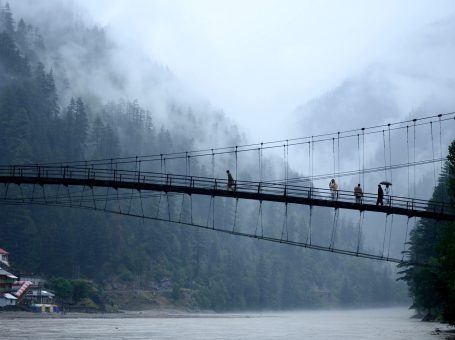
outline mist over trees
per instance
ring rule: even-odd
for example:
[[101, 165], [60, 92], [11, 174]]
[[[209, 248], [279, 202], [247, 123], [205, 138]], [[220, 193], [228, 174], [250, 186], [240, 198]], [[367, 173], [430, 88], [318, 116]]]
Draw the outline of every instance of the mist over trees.
[[[326, 306], [381, 305], [404, 302], [403, 287], [396, 283], [392, 268], [388, 265], [229, 236], [156, 221], [148, 221], [85, 210], [24, 205], [10, 206], [1, 204], [0, 246], [11, 253], [12, 270], [19, 273], [41, 275], [56, 280], [60, 277], [91, 279], [106, 291], [132, 289], [171, 289], [170, 299], [177, 305], [221, 310], [255, 308], [303, 308]], [[80, 22], [50, 36], [41, 36], [39, 28], [15, 17], [9, 5], [1, 3], [0, 9], [0, 163], [4, 165], [15, 164], [32, 164], [89, 159], [106, 159], [123, 156], [155, 154], [192, 149], [202, 145], [215, 145], [219, 137], [227, 146], [242, 141], [242, 133], [221, 113], [209, 108], [200, 113], [181, 98], [168, 97], [150, 108], [134, 98], [125, 98], [119, 95], [128, 85], [120, 72], [102, 64], [113, 52], [113, 45], [103, 30], [97, 27], [86, 27]], [[289, 231], [297, 235], [308, 229], [306, 210], [302, 208], [289, 212]], [[314, 216], [315, 238], [328, 234], [332, 218], [327, 212], [316, 210]], [[265, 209], [264, 220], [269, 222], [268, 228], [279, 230], [282, 207], [274, 205]], [[245, 205], [237, 223], [252, 228], [256, 222], [257, 213], [253, 205]], [[55, 49], [64, 40], [66, 45], [74, 39], [74, 53], [77, 64], [88, 69], [70, 69], [76, 63], [56, 57], [71, 56], [71, 49], [60, 55]], [[351, 221], [343, 221], [340, 226], [339, 243], [346, 246], [353, 246]], [[223, 215], [217, 217], [217, 223], [228, 225], [232, 223], [233, 203], [227, 200], [221, 200]], [[158, 88], [165, 72], [161, 69], [149, 77], [151, 85]], [[195, 162], [192, 170], [199, 175], [210, 175], [210, 170], [204, 164]], [[154, 212], [161, 201], [151, 198], [143, 209]], [[206, 216], [207, 207], [201, 204], [195, 208], [195, 215]], [[184, 165], [175, 164], [166, 170], [184, 174]], [[170, 198], [170, 209], [178, 211], [181, 202], [176, 199]], [[276, 171], [270, 159], [265, 167], [270, 172]], [[145, 165], [145, 169], [159, 171], [159, 165]], [[92, 71], [98, 90], [89, 82]], [[242, 169], [245, 180], [249, 176], [248, 169]], [[229, 160], [219, 165], [223, 172]], [[103, 98], [103, 89], [109, 89]], [[58, 36], [60, 41], [51, 39]]]

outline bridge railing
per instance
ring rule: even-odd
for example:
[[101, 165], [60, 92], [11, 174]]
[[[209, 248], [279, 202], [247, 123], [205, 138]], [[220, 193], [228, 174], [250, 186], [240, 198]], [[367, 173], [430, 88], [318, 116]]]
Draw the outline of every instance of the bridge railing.
[[[20, 177], [49, 178], [68, 180], [74, 179], [86, 180], [89, 186], [91, 181], [110, 181], [114, 187], [116, 183], [126, 182], [131, 183], [146, 183], [162, 185], [169, 187], [174, 186], [219, 190], [298, 197], [313, 200], [334, 201], [359, 204], [360, 205], [376, 205], [377, 195], [372, 193], [364, 193], [360, 200], [356, 200], [353, 191], [340, 190], [333, 192], [329, 189], [310, 186], [264, 182], [246, 181], [236, 181], [234, 186], [228, 188], [228, 179], [222, 179], [205, 177], [158, 173], [146, 171], [121, 170], [106, 168], [58, 166], [9, 166], [0, 168], [0, 177], [10, 177], [12, 182]], [[384, 206], [409, 210], [430, 211], [437, 213], [453, 213], [453, 207], [446, 203], [398, 196], [385, 195], [383, 200]]]

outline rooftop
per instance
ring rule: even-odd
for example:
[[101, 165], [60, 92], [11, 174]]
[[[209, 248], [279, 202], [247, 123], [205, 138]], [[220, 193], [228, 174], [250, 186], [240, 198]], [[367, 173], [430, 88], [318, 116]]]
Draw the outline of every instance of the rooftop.
[[13, 279], [17, 279], [17, 277], [12, 274], [1, 268], [0, 269], [0, 275], [4, 275]]
[[2, 294], [4, 295], [4, 298], [11, 300], [17, 300], [17, 297], [16, 297], [9, 293]]

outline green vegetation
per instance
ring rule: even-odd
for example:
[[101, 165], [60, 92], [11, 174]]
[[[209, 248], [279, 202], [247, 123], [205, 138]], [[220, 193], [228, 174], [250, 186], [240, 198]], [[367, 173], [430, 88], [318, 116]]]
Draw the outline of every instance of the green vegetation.
[[[422, 220], [412, 232], [410, 240], [409, 257], [411, 261], [417, 261], [428, 265], [424, 267], [410, 266], [403, 270], [403, 278], [408, 284], [413, 301], [413, 306], [425, 320], [431, 320], [438, 319], [455, 326], [455, 223], [430, 220]], [[433, 194], [432, 200], [439, 201], [444, 201], [454, 207], [455, 197], [455, 139], [449, 147], [448, 160]]]
[[[0, 246], [9, 250], [14, 272], [40, 275], [51, 279], [50, 285], [65, 305], [87, 308], [105, 308], [105, 294], [119, 299], [133, 309], [120, 295], [127, 291], [157, 304], [164, 299], [176, 305], [220, 310], [254, 308], [310, 308], [324, 306], [362, 306], [403, 302], [403, 290], [395, 283], [391, 267], [362, 260], [321, 253], [182, 227], [177, 227], [169, 223], [146, 221], [88, 210], [27, 205], [0, 205]], [[2, 6], [0, 13], [0, 164], [57, 162], [75, 160], [151, 154], [194, 148], [194, 136], [203, 136], [205, 126], [213, 122], [198, 123], [191, 110], [170, 102], [163, 110], [169, 116], [178, 116], [180, 121], [188, 125], [174, 133], [152, 121], [153, 115], [136, 101], [111, 98], [96, 98], [72, 85], [65, 76], [67, 71], [62, 61], [47, 67], [39, 60], [52, 60], [51, 53], [45, 46], [53, 44], [43, 39], [35, 28], [20, 20], [17, 26], [8, 6]], [[72, 39], [84, 53], [80, 52], [81, 64], [99, 69], [109, 51], [103, 31], [76, 25], [65, 33], [64, 40]], [[301, 210], [289, 213], [288, 228], [296, 235], [306, 228], [306, 216]], [[221, 200], [216, 203], [223, 213], [216, 223], [226, 226], [232, 224], [233, 202]], [[314, 229], [315, 236], [327, 234], [332, 218], [316, 211], [313, 222], [321, 227]], [[239, 226], [255, 227], [258, 213], [245, 207], [237, 222]], [[264, 220], [282, 226], [282, 212], [275, 206], [264, 210]], [[353, 241], [348, 237], [353, 227], [347, 224], [340, 226], [337, 242], [350, 247]], [[214, 125], [234, 136], [241, 135], [222, 117], [216, 116]], [[145, 200], [143, 208], [148, 214], [157, 211], [160, 199]], [[37, 188], [34, 195], [66, 193], [66, 188]], [[207, 206], [195, 203], [194, 214], [207, 218]], [[171, 210], [179, 211], [182, 196], [168, 199]], [[105, 209], [120, 204], [127, 209], [129, 202], [99, 202]], [[20, 193], [28, 189], [10, 185], [8, 194]], [[210, 172], [195, 161], [191, 166], [202, 174]], [[144, 164], [142, 169], [159, 171], [159, 164]], [[185, 173], [185, 165], [175, 165], [170, 171]], [[130, 209], [140, 211], [136, 201]], [[273, 170], [272, 163], [264, 167]]]
[[90, 281], [77, 279], [74, 280], [61, 278], [50, 279], [48, 283], [49, 288], [57, 295], [57, 303], [64, 308], [70, 308], [73, 310], [78, 309], [84, 311], [88, 311], [107, 310], [104, 304], [106, 298], [102, 296], [94, 283]]

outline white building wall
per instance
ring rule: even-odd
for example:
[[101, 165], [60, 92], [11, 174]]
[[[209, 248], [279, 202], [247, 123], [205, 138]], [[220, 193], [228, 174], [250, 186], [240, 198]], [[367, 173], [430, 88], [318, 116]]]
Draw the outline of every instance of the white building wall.
[[8, 256], [0, 254], [0, 262], [2, 262], [7, 265], [9, 266], [8, 257]]
[[0, 307], [10, 306], [14, 306], [16, 301], [14, 300], [4, 298], [0, 298]]

